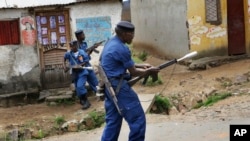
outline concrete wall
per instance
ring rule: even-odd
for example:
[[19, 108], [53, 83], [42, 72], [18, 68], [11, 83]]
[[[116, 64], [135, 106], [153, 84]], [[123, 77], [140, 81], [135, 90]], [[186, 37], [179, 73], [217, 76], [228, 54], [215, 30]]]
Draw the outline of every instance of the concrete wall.
[[169, 58], [179, 57], [189, 52], [188, 39], [188, 30], [186, 26], [186, 21], [187, 11], [186, 13], [187, 6], [187, 2], [184, 0], [131, 0], [131, 13], [132, 21], [136, 27], [135, 33], [134, 44], [135, 48], [150, 48], [155, 51]]
[[[38, 88], [41, 86], [40, 81], [40, 77], [39, 58], [37, 48], [37, 46], [32, 47], [28, 46], [24, 46], [22, 44], [18, 45], [8, 45], [0, 46], [0, 94], [10, 93], [14, 92], [18, 92], [32, 88]], [[113, 1], [109, 1], [101, 3], [99, 2], [83, 3], [71, 5], [64, 8], [70, 8], [71, 39], [75, 39], [74, 34], [75, 29], [76, 31], [76, 26], [75, 19], [78, 18], [90, 17], [101, 16], [110, 16], [112, 24], [112, 31], [114, 31], [114, 27], [116, 23], [120, 20], [121, 10], [121, 3], [115, 0]], [[29, 15], [28, 11], [28, 9], [0, 9], [0, 20], [7, 19], [16, 18], [20, 18], [20, 17]], [[97, 62], [98, 57], [93, 57], [93, 62]], [[46, 8], [35, 8], [35, 10], [42, 10], [46, 10]], [[54, 9], [51, 7], [47, 9]], [[30, 15], [31, 16], [35, 17], [34, 15]]]
[[[27, 47], [20, 44], [21, 45], [8, 45], [0, 46], [0, 94], [12, 92], [18, 92], [22, 91], [27, 90], [30, 88], [38, 88], [40, 85], [40, 74], [39, 63], [36, 46], [34, 47]], [[25, 15], [29, 12], [26, 10], [22, 10], [18, 9], [16, 10], [10, 9], [4, 9], [0, 10], [0, 19], [3, 20], [8, 19], [19, 18], [23, 15]]]

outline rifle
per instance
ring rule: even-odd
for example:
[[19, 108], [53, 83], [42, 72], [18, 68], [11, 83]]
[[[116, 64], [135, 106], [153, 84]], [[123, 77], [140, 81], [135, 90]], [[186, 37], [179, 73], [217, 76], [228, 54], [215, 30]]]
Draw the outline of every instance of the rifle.
[[108, 91], [110, 95], [110, 96], [112, 99], [115, 105], [115, 106], [117, 109], [120, 115], [122, 114], [120, 109], [118, 105], [118, 100], [117, 100], [115, 92], [105, 73], [103, 69], [100, 65], [98, 65], [98, 69], [99, 75], [101, 79], [102, 82], [104, 83], [105, 87]]
[[65, 73], [69, 71], [71, 69], [82, 69], [93, 70], [93, 67], [89, 66], [91, 67], [86, 67], [78, 65], [74, 65], [76, 66], [69, 67], [68, 66], [64, 72], [65, 72]]
[[[190, 53], [189, 53], [182, 57], [178, 59], [173, 59], [158, 66], [157, 68], [161, 69], [160, 70], [176, 63], [186, 59], [191, 58], [197, 55], [197, 52], [195, 51]], [[149, 73], [149, 74], [138, 76], [128, 81], [128, 83], [131, 87], [132, 86], [138, 81], [143, 78], [144, 78], [143, 83], [141, 84], [146, 84], [147, 80], [149, 77], [150, 76], [152, 77], [152, 81], [155, 82], [157, 79], [158, 81], [158, 74], [156, 73]]]
[[87, 52], [89, 52], [89, 54], [93, 51], [97, 53], [99, 53], [98, 49], [97, 51], [96, 48], [102, 44], [102, 43], [106, 41], [104, 40], [96, 43], [92, 46], [87, 48], [86, 51]]

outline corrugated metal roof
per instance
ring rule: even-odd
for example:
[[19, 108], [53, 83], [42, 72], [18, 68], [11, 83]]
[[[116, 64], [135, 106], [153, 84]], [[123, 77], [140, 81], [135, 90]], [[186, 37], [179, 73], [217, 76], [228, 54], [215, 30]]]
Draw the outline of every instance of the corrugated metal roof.
[[64, 5], [80, 2], [93, 1], [91, 0], [0, 0], [0, 8], [18, 8], [35, 7], [45, 6], [60, 5]]

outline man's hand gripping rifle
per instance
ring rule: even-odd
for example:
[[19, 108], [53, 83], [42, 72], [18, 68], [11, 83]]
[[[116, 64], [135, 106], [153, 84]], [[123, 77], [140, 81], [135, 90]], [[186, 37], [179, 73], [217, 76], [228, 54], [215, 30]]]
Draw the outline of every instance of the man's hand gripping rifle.
[[109, 93], [108, 97], [109, 95], [110, 99], [111, 97], [120, 115], [122, 114], [120, 109], [118, 105], [118, 101], [116, 97], [116, 94], [113, 88], [106, 75], [106, 74], [103, 69], [99, 64], [98, 66], [98, 72], [101, 79], [102, 83], [104, 83], [106, 89], [107, 89]]
[[94, 52], [99, 53], [98, 49], [97, 51], [96, 48], [102, 44], [102, 43], [106, 41], [104, 40], [96, 43], [92, 46], [87, 48], [86, 51], [89, 55], [90, 54], [94, 51]]
[[[156, 73], [152, 71], [153, 72], [150, 72], [145, 75], [139, 76], [132, 79], [128, 81], [128, 83], [131, 87], [132, 86], [141, 79], [144, 78], [143, 83], [141, 84], [146, 84], [147, 80], [149, 77], [150, 76], [152, 77], [152, 81], [154, 82], [158, 80], [158, 73]], [[178, 59], [173, 59], [158, 66], [157, 68], [161, 69], [160, 70], [176, 63], [186, 59], [191, 58], [197, 55], [197, 52], [195, 51], [190, 53], [189, 53], [182, 57]]]

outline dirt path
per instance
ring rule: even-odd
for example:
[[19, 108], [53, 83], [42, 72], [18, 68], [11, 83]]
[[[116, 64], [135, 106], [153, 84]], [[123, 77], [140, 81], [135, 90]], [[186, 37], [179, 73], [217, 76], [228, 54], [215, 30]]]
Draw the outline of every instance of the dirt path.
[[[142, 93], [146, 94], [149, 93], [157, 93], [161, 92], [164, 96], [168, 96], [174, 94], [182, 92], [192, 92], [193, 95], [209, 89], [225, 89], [217, 79], [226, 78], [236, 79], [240, 75], [244, 74], [250, 71], [250, 59], [243, 59], [216, 67], [198, 71], [191, 71], [185, 66], [176, 64], [163, 70], [159, 73], [160, 77], [163, 81], [163, 85], [151, 87], [147, 87], [137, 84], [134, 88], [139, 94]], [[79, 119], [94, 109], [103, 108], [103, 102], [91, 99], [92, 107], [85, 111], [81, 111], [79, 103], [68, 106], [48, 106], [44, 103], [31, 105], [22, 106], [7, 108], [0, 108], [1, 117], [0, 120], [0, 132], [5, 130], [14, 125], [28, 124], [32, 123], [42, 127], [52, 128], [54, 120], [56, 116], [64, 116], [66, 120], [75, 119]], [[242, 118], [250, 117], [250, 107], [247, 105], [250, 101], [250, 95], [239, 96], [237, 95], [220, 102], [210, 107], [177, 114], [168, 116], [166, 115], [151, 115], [147, 116], [149, 127], [149, 131], [152, 132], [151, 126], [155, 126], [159, 128], [164, 126], [172, 128], [172, 124], [177, 123], [190, 122], [187, 128], [191, 128], [193, 124], [196, 124], [197, 120], [202, 123], [203, 121], [212, 120], [217, 122], [235, 120]], [[146, 62], [156, 65], [160, 64], [166, 60], [150, 57]], [[244, 85], [239, 85], [238, 89], [248, 89], [248, 95], [250, 92], [249, 77], [248, 82]], [[103, 129], [98, 129], [79, 134], [91, 134], [98, 135]], [[166, 130], [166, 134], [174, 132]], [[182, 129], [179, 125], [175, 128]], [[81, 139], [79, 138], [80, 141], [85, 135], [81, 135]], [[228, 128], [226, 123], [224, 128]], [[128, 134], [127, 130], [125, 130], [125, 134]], [[184, 134], [182, 138], [186, 137]], [[195, 125], [199, 126], [199, 124]]]

